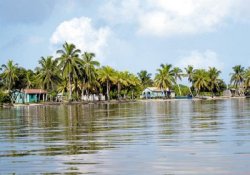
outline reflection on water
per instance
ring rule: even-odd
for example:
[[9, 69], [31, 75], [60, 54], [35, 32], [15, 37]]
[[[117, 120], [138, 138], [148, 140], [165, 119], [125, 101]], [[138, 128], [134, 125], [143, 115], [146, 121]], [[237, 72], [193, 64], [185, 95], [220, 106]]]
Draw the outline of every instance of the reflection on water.
[[74, 174], [197, 174], [250, 174], [250, 101], [246, 99], [233, 99], [231, 100], [209, 101], [193, 101], [151, 102], [127, 104], [74, 105], [70, 106], [44, 106], [24, 107], [0, 110], [0, 170], [1, 174], [19, 173], [24, 174], [38, 174], [42, 173], [47, 174], [65, 173]]

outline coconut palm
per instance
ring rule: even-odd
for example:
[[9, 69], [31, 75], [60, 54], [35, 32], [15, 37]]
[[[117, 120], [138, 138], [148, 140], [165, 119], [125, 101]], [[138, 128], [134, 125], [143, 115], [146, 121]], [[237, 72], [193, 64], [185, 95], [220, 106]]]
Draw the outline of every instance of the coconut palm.
[[157, 73], [156, 74], [155, 79], [155, 83], [157, 87], [163, 90], [165, 94], [165, 98], [166, 96], [166, 91], [170, 89], [171, 88], [173, 83], [175, 83], [174, 76], [173, 78], [172, 66], [171, 64], [160, 64], [161, 68], [156, 70], [159, 72]]
[[110, 100], [109, 92], [110, 90], [111, 83], [115, 81], [115, 70], [112, 68], [108, 66], [106, 66], [102, 67], [102, 68], [98, 70], [98, 78], [101, 83], [106, 83], [106, 92], [107, 100]]
[[28, 89], [34, 86], [35, 82], [34, 81], [34, 73], [31, 71], [27, 71], [26, 76], [26, 88]]
[[219, 91], [221, 81], [223, 81], [219, 78], [219, 74], [220, 76], [221, 71], [216, 69], [215, 67], [209, 67], [208, 73], [209, 79], [209, 88], [211, 92], [212, 97], [214, 95], [214, 91]]
[[2, 76], [3, 80], [7, 83], [6, 84], [8, 91], [10, 91], [15, 83], [16, 80], [18, 79], [17, 72], [18, 65], [13, 62], [12, 60], [8, 60], [7, 64], [5, 65], [4, 63], [2, 66], [3, 71]]
[[172, 70], [175, 81], [176, 85], [177, 84], [180, 96], [182, 95], [179, 84], [178, 83], [178, 79], [181, 80], [182, 80], [183, 72], [180, 68], [176, 67], [174, 67], [173, 70]]
[[[188, 76], [188, 80], [191, 84], [193, 81], [194, 70], [193, 66], [189, 65], [185, 68], [186, 74], [187, 78]], [[189, 90], [192, 96], [193, 96], [191, 89], [191, 87], [189, 87]]]
[[116, 85], [117, 83], [117, 90], [118, 100], [120, 100], [120, 96], [121, 98], [120, 94], [122, 86], [128, 86], [129, 84], [129, 80], [127, 76], [128, 72], [118, 72], [118, 70], [115, 74], [114, 79], [115, 77], [114, 82]]
[[233, 67], [233, 71], [235, 71], [229, 75], [231, 75], [231, 81], [229, 82], [233, 83], [236, 88], [240, 88], [239, 87], [242, 83], [244, 80], [244, 67], [241, 66], [241, 65], [237, 65]]
[[[125, 77], [127, 80], [128, 84], [127, 87], [129, 87], [132, 93], [131, 95], [133, 96], [130, 98], [134, 99], [134, 90], [135, 92], [136, 88], [139, 88], [140, 90], [141, 86], [141, 83], [138, 77], [133, 74], [126, 72]], [[126, 78], [127, 76], [129, 78]]]
[[52, 56], [47, 56], [49, 57], [41, 57], [41, 61], [40, 59], [39, 62], [40, 67], [37, 68], [37, 73], [38, 71], [37, 78], [37, 79], [39, 83], [44, 89], [49, 90], [54, 89], [54, 86], [60, 82], [59, 74], [59, 70], [57, 68], [58, 64], [57, 60], [54, 60]]
[[82, 54], [82, 61], [83, 59], [82, 65], [83, 63], [82, 70], [83, 76], [82, 96], [84, 91], [84, 87], [86, 88], [86, 92], [88, 95], [88, 90], [92, 88], [92, 85], [96, 85], [98, 84], [97, 79], [97, 72], [96, 67], [99, 67], [100, 65], [100, 63], [98, 61], [94, 60], [95, 55], [94, 53], [84, 52], [84, 54]]
[[245, 70], [244, 77], [245, 81], [244, 81], [246, 89], [247, 88], [249, 88], [250, 86], [250, 66], [249, 68]]
[[67, 79], [69, 87], [69, 100], [72, 100], [72, 84], [74, 76], [76, 76], [80, 74], [79, 68], [82, 63], [82, 62], [79, 57], [79, 55], [81, 51], [78, 49], [75, 48], [77, 47], [73, 44], [68, 44], [66, 41], [65, 43], [62, 50], [58, 50], [57, 53], [61, 56], [57, 59], [59, 63], [59, 67], [61, 68], [63, 78]]
[[147, 86], [152, 86], [153, 82], [151, 78], [152, 74], [147, 72], [146, 70], [142, 70], [138, 73], [137, 74], [137, 75], [140, 80], [141, 84], [143, 87], [144, 88], [149, 87]]
[[202, 88], [203, 89], [204, 89], [208, 87], [209, 80], [208, 73], [203, 69], [198, 69], [194, 71], [193, 78], [193, 85], [196, 90], [198, 97], [199, 95], [199, 94]]

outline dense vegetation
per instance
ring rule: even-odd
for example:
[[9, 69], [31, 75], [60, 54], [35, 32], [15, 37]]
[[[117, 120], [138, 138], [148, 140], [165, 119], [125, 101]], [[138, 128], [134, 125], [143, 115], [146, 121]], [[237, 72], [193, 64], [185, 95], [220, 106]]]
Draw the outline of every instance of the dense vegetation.
[[[127, 71], [119, 71], [109, 66], [100, 66], [99, 62], [95, 60], [95, 54], [86, 52], [82, 53], [74, 44], [70, 44], [66, 42], [61, 49], [57, 51], [59, 58], [54, 58], [51, 56], [41, 58], [38, 63], [38, 67], [33, 70], [28, 70], [19, 66], [10, 60], [5, 64], [1, 66], [0, 83], [0, 103], [6, 102], [10, 101], [10, 95], [12, 91], [28, 88], [41, 88], [48, 91], [51, 101], [55, 98], [56, 94], [61, 93], [66, 96], [68, 101], [75, 100], [80, 100], [83, 95], [98, 94], [105, 94], [107, 100], [114, 99], [130, 99], [139, 98], [140, 95], [143, 89], [150, 86], [155, 86], [161, 89], [165, 92], [169, 89], [173, 89], [179, 96], [191, 95], [195, 96], [204, 95], [221, 95], [222, 91], [226, 89], [226, 85], [220, 77], [221, 71], [213, 67], [209, 67], [208, 70], [202, 69], [195, 69], [191, 65], [182, 70], [178, 67], [174, 67], [170, 64], [161, 64], [153, 80], [152, 75], [145, 70], [140, 71], [137, 75]], [[246, 93], [250, 84], [250, 68], [246, 69], [238, 64], [237, 66], [233, 67], [233, 72], [231, 75], [231, 88], [235, 88], [237, 93], [240, 95]], [[187, 78], [191, 85], [190, 87], [178, 84], [183, 78]]]

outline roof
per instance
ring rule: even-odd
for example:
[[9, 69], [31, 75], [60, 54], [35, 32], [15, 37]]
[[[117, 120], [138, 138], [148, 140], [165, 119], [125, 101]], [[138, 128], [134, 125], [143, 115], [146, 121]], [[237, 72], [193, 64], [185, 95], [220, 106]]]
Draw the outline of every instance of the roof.
[[45, 94], [48, 92], [42, 89], [25, 89], [21, 92], [28, 94]]
[[147, 87], [149, 88], [145, 88], [148, 89], [151, 91], [157, 92], [161, 92], [164, 91], [157, 87]]

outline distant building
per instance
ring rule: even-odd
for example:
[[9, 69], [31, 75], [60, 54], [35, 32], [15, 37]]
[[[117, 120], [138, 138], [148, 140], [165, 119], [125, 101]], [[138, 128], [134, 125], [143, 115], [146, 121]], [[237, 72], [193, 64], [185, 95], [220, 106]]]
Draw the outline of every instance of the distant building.
[[15, 103], [36, 103], [42, 101], [46, 101], [47, 99], [47, 91], [46, 91], [42, 89], [25, 89], [23, 90], [22, 90], [18, 92], [17, 91], [12, 94], [12, 98], [14, 98]]
[[155, 87], [149, 87], [145, 89], [142, 93], [141, 98], [149, 99], [152, 98], [164, 98], [165, 96], [165, 92], [166, 93], [166, 96], [169, 98], [175, 98], [175, 92], [171, 90], [168, 90], [168, 89], [164, 92], [162, 89]]

